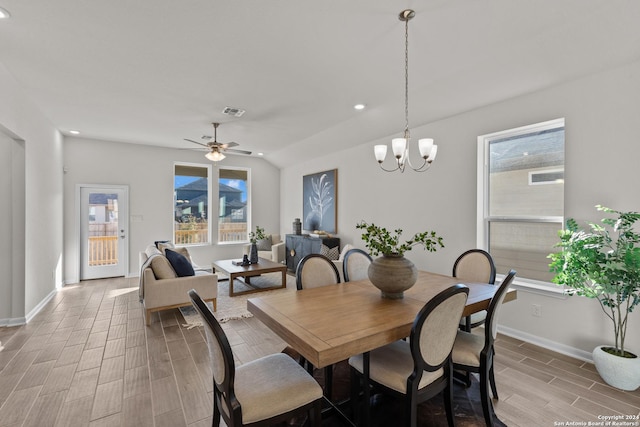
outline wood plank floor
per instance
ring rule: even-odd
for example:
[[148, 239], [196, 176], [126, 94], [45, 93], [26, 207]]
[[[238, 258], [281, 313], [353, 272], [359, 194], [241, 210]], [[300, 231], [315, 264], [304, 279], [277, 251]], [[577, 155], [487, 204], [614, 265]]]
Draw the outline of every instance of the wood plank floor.
[[[212, 384], [207, 350], [201, 328], [185, 329], [179, 310], [170, 310], [153, 315], [153, 324], [146, 328], [137, 292], [137, 279], [119, 278], [84, 282], [61, 290], [27, 326], [0, 328], [0, 340], [5, 349], [0, 352], [0, 426], [211, 426]], [[496, 374], [500, 399], [495, 404], [497, 415], [507, 426], [557, 426], [601, 421], [598, 416], [620, 415], [638, 416], [640, 412], [640, 391], [622, 393], [604, 384], [591, 365], [502, 335], [497, 342]], [[242, 364], [267, 354], [281, 351], [286, 345], [254, 317], [222, 324], [232, 345], [237, 364]]]

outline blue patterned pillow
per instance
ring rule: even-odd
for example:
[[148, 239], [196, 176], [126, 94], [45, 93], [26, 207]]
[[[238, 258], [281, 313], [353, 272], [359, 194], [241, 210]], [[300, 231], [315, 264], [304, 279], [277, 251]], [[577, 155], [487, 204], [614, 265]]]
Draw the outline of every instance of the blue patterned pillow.
[[168, 260], [175, 271], [178, 277], [193, 276], [196, 274], [191, 264], [185, 256], [174, 251], [169, 249], [165, 249], [165, 255]]

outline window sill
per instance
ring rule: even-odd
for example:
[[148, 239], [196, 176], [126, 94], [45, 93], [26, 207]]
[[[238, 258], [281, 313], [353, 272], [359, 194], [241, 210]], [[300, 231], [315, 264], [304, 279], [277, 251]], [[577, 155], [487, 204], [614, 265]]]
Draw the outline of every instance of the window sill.
[[[524, 279], [519, 279], [516, 277], [511, 287], [520, 291], [532, 293], [559, 299], [567, 299], [569, 295], [564, 287], [556, 285], [552, 283], [541, 282], [533, 283]], [[504, 275], [497, 275], [497, 280], [504, 280]]]

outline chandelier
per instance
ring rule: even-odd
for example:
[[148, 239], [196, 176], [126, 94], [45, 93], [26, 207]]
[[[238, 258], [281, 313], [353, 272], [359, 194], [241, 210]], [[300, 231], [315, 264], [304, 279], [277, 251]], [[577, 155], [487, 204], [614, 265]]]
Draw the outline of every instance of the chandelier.
[[413, 170], [417, 172], [423, 172], [429, 169], [436, 157], [437, 151], [437, 145], [433, 145], [433, 139], [429, 138], [419, 139], [418, 144], [419, 153], [422, 159], [422, 164], [418, 167], [414, 167], [410, 161], [409, 152], [410, 137], [408, 115], [409, 117], [408, 96], [408, 22], [415, 16], [415, 12], [410, 9], [402, 11], [399, 15], [399, 19], [405, 22], [405, 126], [404, 133], [402, 138], [393, 138], [391, 144], [392, 151], [395, 158], [395, 167], [388, 169], [383, 166], [387, 151], [387, 145], [376, 145], [374, 148], [374, 153], [380, 168], [387, 172], [393, 172], [398, 170], [403, 173], [407, 165]]

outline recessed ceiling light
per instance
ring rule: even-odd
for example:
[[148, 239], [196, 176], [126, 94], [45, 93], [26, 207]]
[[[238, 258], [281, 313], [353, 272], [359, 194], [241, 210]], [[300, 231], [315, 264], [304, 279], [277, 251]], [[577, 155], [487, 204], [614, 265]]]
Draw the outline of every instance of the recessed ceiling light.
[[11, 16], [9, 12], [7, 10], [0, 7], [0, 19], [7, 19]]
[[262, 156], [265, 154], [261, 152], [258, 152], [257, 155]]
[[80, 133], [80, 132], [76, 130], [70, 130], [69, 133], [75, 135], [81, 134]]
[[354, 109], [359, 110], [363, 110], [365, 107], [365, 105], [363, 104], [356, 104], [355, 106], [354, 104]]

